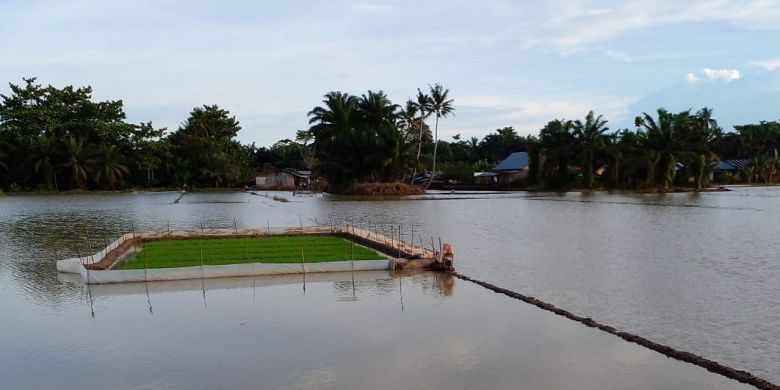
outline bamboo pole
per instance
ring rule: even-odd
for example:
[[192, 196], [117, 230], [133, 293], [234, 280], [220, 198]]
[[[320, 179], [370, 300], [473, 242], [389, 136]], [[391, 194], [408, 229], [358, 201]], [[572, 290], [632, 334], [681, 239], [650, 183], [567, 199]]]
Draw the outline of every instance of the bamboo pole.
[[303, 275], [303, 290], [305, 296], [306, 290], [306, 274], [305, 261], [304, 250], [305, 249], [301, 248], [301, 256]]
[[414, 224], [412, 224], [411, 227], [411, 232], [410, 236], [411, 240], [410, 239], [411, 247], [411, 254], [414, 255], [415, 253], [414, 234]]
[[402, 229], [400, 224], [399, 227], [399, 232], [398, 253], [398, 257], [400, 260], [401, 256], [402, 248], [402, 243], [401, 239]]
[[148, 280], [147, 270], [148, 268], [148, 250], [145, 248], [141, 250], [144, 254], [144, 281], [147, 282]]

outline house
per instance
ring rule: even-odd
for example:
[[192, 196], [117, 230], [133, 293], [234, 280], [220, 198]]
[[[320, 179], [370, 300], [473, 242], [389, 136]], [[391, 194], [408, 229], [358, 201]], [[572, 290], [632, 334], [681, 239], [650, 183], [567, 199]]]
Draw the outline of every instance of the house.
[[511, 154], [493, 168], [492, 172], [496, 174], [495, 179], [495, 183], [506, 184], [524, 180], [528, 177], [529, 171], [529, 156], [527, 152], [516, 152]]
[[288, 175], [292, 177], [294, 184], [294, 188], [299, 189], [309, 189], [311, 182], [311, 170], [304, 170], [286, 169], [281, 173], [284, 175]]
[[735, 172], [740, 171], [746, 168], [751, 164], [751, 160], [745, 159], [734, 159], [732, 160], [725, 160], [713, 163], [712, 170], [717, 172], [718, 171], [728, 171]]
[[258, 173], [255, 178], [255, 188], [260, 189], [272, 190], [276, 189], [280, 190], [285, 189], [295, 189], [295, 182], [294, 177], [276, 169], [270, 168]]
[[497, 178], [498, 174], [494, 172], [474, 172], [474, 180], [475, 184], [488, 185], [497, 183]]
[[308, 189], [310, 185], [311, 170], [301, 170], [289, 169], [279, 170], [271, 168], [255, 174], [255, 188], [259, 189], [274, 190], [285, 190]]
[[711, 163], [710, 181], [725, 183], [739, 182], [746, 179], [745, 178], [744, 170], [750, 166], [752, 160], [746, 159], [735, 159], [731, 160], [724, 160]]

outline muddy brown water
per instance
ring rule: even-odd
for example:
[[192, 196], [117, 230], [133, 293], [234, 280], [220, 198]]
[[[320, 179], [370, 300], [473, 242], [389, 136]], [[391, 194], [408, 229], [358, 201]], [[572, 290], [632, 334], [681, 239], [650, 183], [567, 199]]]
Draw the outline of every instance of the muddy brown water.
[[305, 295], [301, 283], [270, 284], [241, 280], [226, 288], [199, 283], [195, 288], [148, 286], [150, 292], [89, 292], [80, 284], [58, 278], [53, 261], [95, 248], [132, 227], [141, 230], [196, 229], [203, 223], [208, 227], [261, 227], [349, 221], [387, 231], [401, 224], [406, 241], [413, 234], [429, 244], [431, 236], [455, 243], [457, 269], [465, 274], [536, 297], [573, 312], [668, 345], [780, 382], [780, 268], [778, 230], [780, 188], [736, 188], [726, 193], [651, 195], [591, 194], [435, 194], [398, 200], [346, 200], [333, 197], [292, 197], [285, 203], [241, 193], [189, 194], [174, 205], [177, 193], [100, 194], [49, 196], [9, 196], [0, 198], [0, 382], [15, 388], [38, 388], [57, 384], [69, 389], [89, 385], [131, 388], [212, 388], [218, 385], [249, 388], [415, 388], [420, 387], [567, 388], [737, 388], [742, 385], [611, 336], [457, 280], [443, 292], [436, 274], [425, 273], [412, 276], [375, 275], [360, 282], [355, 296], [348, 292], [349, 276], [307, 284]]

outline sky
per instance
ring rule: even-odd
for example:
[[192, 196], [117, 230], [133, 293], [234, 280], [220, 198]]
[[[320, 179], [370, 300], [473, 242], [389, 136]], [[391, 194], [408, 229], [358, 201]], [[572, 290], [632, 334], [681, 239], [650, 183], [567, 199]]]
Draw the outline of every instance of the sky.
[[734, 125], [780, 119], [780, 0], [653, 1], [534, 1], [470, 0], [361, 1], [139, 0], [130, 1], [30, 0], [0, 0], [0, 94], [9, 94], [8, 83], [22, 84], [22, 77], [37, 77], [40, 84], [92, 86], [96, 100], [123, 99], [128, 122], [149, 122], [174, 131], [196, 105], [216, 104], [234, 114], [244, 128], [237, 137], [244, 143], [271, 144], [309, 126], [307, 114], [331, 90], [359, 95], [369, 90], [385, 92], [399, 105], [430, 84], [441, 83], [454, 99], [455, 115], [441, 120], [440, 139], [449, 140], [455, 135], [480, 137], [508, 125], [522, 134], [535, 134], [549, 119], [583, 119], [589, 110], [603, 114], [612, 130], [633, 126], [634, 116], [663, 107], [673, 111], [711, 107], [720, 124], [728, 130]]

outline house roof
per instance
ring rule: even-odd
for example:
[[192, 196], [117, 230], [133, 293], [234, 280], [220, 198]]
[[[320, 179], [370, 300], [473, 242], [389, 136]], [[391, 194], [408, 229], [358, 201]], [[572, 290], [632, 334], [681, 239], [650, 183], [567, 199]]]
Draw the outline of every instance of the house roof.
[[289, 168], [282, 171], [293, 176], [299, 177], [300, 178], [307, 179], [311, 176], [311, 171], [309, 170], [301, 170], [289, 169]]
[[735, 159], [733, 160], [727, 160], [719, 161], [713, 169], [722, 171], [741, 170], [749, 166], [751, 161], [747, 159]]
[[516, 152], [511, 154], [493, 168], [493, 172], [500, 171], [517, 170], [521, 170], [529, 166], [529, 157], [527, 152]]

